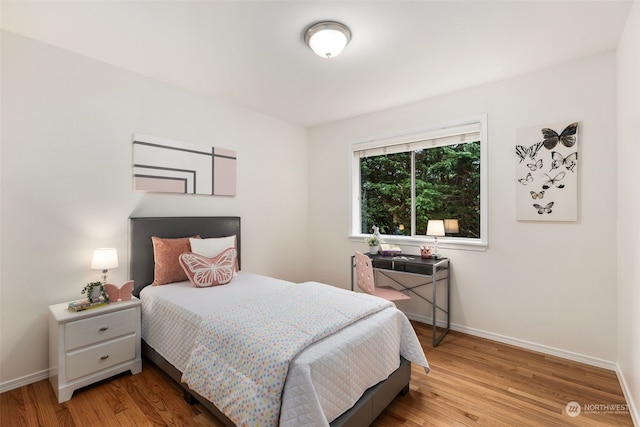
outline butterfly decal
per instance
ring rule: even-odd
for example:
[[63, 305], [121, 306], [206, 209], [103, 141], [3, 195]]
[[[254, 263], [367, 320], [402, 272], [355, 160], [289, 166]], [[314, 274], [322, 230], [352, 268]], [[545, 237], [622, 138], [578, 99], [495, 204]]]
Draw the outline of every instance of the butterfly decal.
[[533, 207], [537, 209], [539, 215], [540, 214], [541, 215], [545, 213], [549, 214], [552, 213], [552, 208], [554, 204], [554, 202], [553, 201], [544, 206], [544, 207], [538, 204], [533, 204]]
[[520, 145], [516, 145], [516, 154], [519, 158], [521, 163], [528, 156], [531, 160], [535, 160], [536, 155], [543, 145], [542, 141], [532, 145], [528, 148], [524, 146]]
[[233, 276], [235, 270], [237, 251], [233, 248], [229, 248], [214, 257], [210, 258], [194, 253], [184, 253], [180, 255], [179, 262], [186, 274], [192, 284], [197, 287], [207, 287], [226, 284], [230, 282]]
[[553, 150], [552, 155], [552, 164], [550, 172], [561, 167], [564, 165], [568, 171], [569, 170], [574, 173], [574, 169], [577, 164], [578, 153], [577, 151], [568, 155], [564, 157], [559, 153]]
[[133, 279], [126, 282], [119, 288], [115, 285], [109, 283], [105, 283], [104, 286], [105, 292], [109, 298], [109, 302], [115, 302], [120, 300], [125, 301], [131, 299], [134, 283]]
[[548, 179], [542, 186], [544, 190], [548, 189], [552, 186], [554, 186], [560, 189], [564, 188], [566, 186], [562, 183], [560, 183], [564, 178], [566, 174], [564, 171], [562, 171], [552, 178], [548, 175], [544, 174]]
[[541, 131], [544, 138], [543, 143], [545, 147], [550, 150], [552, 149], [559, 143], [567, 147], [572, 147], [576, 142], [576, 136], [578, 123], [575, 122], [570, 124], [559, 134], [552, 129], [548, 128], [543, 128]]
[[539, 192], [531, 191], [530, 192], [532, 199], [542, 199], [544, 196], [545, 191], [544, 190]]
[[537, 162], [533, 163], [528, 163], [527, 166], [531, 171], [534, 171], [543, 167], [543, 163], [542, 159], [539, 159]]
[[527, 185], [534, 180], [533, 175], [532, 177], [531, 173], [528, 173], [525, 178], [522, 178], [518, 179], [518, 183], [519, 182], [523, 185]]

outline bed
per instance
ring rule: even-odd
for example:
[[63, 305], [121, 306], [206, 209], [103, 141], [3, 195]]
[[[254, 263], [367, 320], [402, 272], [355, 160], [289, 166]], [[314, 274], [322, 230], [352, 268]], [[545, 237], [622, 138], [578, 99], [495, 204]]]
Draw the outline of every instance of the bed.
[[[142, 299], [143, 355], [163, 370], [185, 390], [185, 398], [191, 401], [198, 400], [226, 426], [235, 426], [234, 422], [208, 399], [182, 382], [185, 366], [186, 354], [197, 331], [194, 329], [204, 316], [204, 304], [189, 304], [191, 312], [178, 304], [184, 292], [194, 294], [200, 290], [189, 289], [189, 282], [146, 287], [154, 281], [154, 252], [151, 237], [176, 238], [198, 235], [205, 239], [235, 235], [239, 271], [231, 284], [207, 290], [211, 294], [216, 293], [216, 301], [227, 301], [219, 297], [227, 294], [232, 299], [237, 297], [236, 289], [253, 286], [256, 281], [275, 287], [290, 287], [288, 282], [244, 272], [241, 268], [241, 222], [239, 217], [151, 217], [153, 218], [130, 218], [130, 277], [135, 281], [134, 295]], [[360, 382], [360, 370], [371, 370], [371, 366], [360, 366], [358, 357], [348, 355], [351, 365], [339, 368], [353, 372], [357, 384], [352, 385], [344, 397], [326, 389], [331, 382], [332, 375], [340, 377], [339, 369], [327, 370], [327, 366], [338, 366], [340, 358], [344, 356], [340, 347], [354, 347], [354, 342], [365, 341], [365, 331], [381, 322], [387, 325], [407, 321], [397, 310], [388, 308], [360, 320], [306, 348], [291, 363], [282, 395], [281, 426], [315, 425], [320, 426], [368, 426], [396, 396], [408, 392], [411, 373], [409, 359], [424, 366], [428, 370], [426, 360], [413, 331], [408, 332], [406, 327], [397, 339], [402, 341], [401, 352], [406, 353], [407, 359], [395, 353], [396, 365], [385, 373], [374, 373], [384, 378], [364, 387], [366, 374]], [[174, 321], [162, 323], [162, 317], [154, 317], [154, 307], [161, 307], [164, 300], [164, 305], [175, 310], [174, 316], [187, 320], [180, 333], [167, 337], [161, 336]], [[366, 337], [368, 347], [362, 347], [361, 352], [374, 345], [388, 346], [388, 339], [377, 333]], [[321, 381], [329, 381], [323, 384], [313, 382], [308, 373], [311, 369], [323, 372]], [[172, 345], [179, 348], [182, 354], [177, 354], [170, 349]], [[316, 286], [318, 284], [310, 283], [295, 286]]]

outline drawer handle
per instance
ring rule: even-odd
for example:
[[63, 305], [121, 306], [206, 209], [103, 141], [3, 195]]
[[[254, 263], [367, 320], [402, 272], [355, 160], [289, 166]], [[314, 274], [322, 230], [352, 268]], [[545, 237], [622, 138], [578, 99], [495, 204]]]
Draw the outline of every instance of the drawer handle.
[[108, 327], [106, 326], [104, 326], [100, 328], [99, 331], [102, 331], [100, 332], [108, 330]]
[[108, 355], [104, 355], [100, 357], [100, 360], [105, 360], [110, 356]]

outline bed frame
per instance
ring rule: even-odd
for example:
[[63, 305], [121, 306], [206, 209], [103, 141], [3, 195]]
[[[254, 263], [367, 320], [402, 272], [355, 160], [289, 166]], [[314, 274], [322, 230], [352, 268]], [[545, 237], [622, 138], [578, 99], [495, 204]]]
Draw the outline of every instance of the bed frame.
[[[137, 218], [131, 217], [130, 222], [130, 237], [129, 266], [130, 278], [134, 280], [134, 295], [138, 297], [142, 289], [153, 281], [154, 263], [151, 237], [176, 238], [197, 235], [206, 238], [237, 235], [238, 262], [240, 267], [241, 249], [241, 221], [239, 217], [147, 217]], [[411, 363], [401, 357], [400, 367], [385, 380], [368, 389], [353, 407], [331, 423], [330, 427], [361, 427], [370, 425], [375, 419], [391, 402], [397, 396], [406, 394], [409, 390], [409, 383], [411, 375]], [[191, 390], [181, 380], [182, 373], [143, 341], [142, 346], [142, 354], [166, 373], [183, 388], [185, 399], [191, 403], [198, 401], [216, 416], [225, 426], [234, 427], [234, 423], [215, 407], [210, 401]]]

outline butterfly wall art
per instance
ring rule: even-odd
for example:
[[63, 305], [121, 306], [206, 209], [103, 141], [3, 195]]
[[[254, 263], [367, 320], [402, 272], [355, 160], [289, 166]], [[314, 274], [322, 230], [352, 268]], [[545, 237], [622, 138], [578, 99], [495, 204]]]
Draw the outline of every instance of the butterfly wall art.
[[516, 219], [526, 221], [577, 221], [578, 202], [578, 172], [579, 162], [578, 147], [579, 122], [563, 122], [554, 124], [518, 129], [516, 133], [515, 157]]

